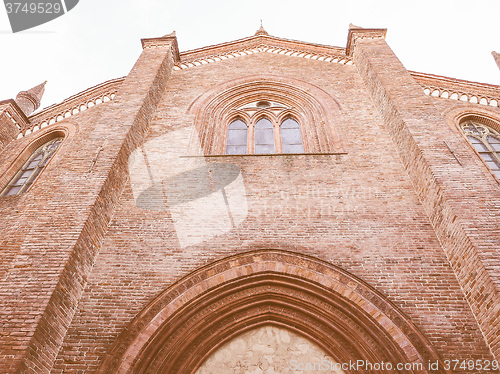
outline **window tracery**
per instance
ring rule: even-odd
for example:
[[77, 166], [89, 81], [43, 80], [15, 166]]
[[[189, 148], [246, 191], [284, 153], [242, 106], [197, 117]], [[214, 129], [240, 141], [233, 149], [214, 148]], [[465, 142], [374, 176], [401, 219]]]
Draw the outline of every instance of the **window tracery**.
[[[227, 141], [229, 126], [235, 119], [240, 119], [247, 125], [247, 154], [255, 154], [255, 125], [260, 118], [265, 117], [273, 123], [275, 154], [291, 153], [283, 143], [281, 124], [289, 117], [294, 119], [299, 125], [299, 129], [285, 132], [300, 134], [303, 151], [298, 153], [313, 154], [340, 154], [345, 152], [336, 125], [342, 122], [342, 108], [338, 99], [314, 85], [293, 78], [263, 74], [244, 77], [227, 81], [211, 88], [195, 99], [190, 105], [188, 113], [193, 115], [197, 140], [205, 156], [217, 156], [230, 153], [235, 150], [227, 147], [235, 144]], [[288, 148], [300, 148], [300, 142], [292, 142]]]
[[1, 193], [1, 196], [6, 196], [20, 194], [27, 191], [46, 166], [62, 142], [64, 138], [58, 137], [47, 142], [35, 150], [11, 180]]
[[291, 108], [279, 103], [266, 100], [261, 100], [240, 106], [236, 111], [238, 117], [232, 117], [227, 128], [226, 149], [226, 154], [261, 154], [304, 153], [304, 149], [300, 122], [294, 117], [298, 117]]
[[489, 126], [474, 120], [467, 120], [461, 124], [461, 128], [464, 134], [485, 163], [496, 177], [500, 180], [500, 132]]

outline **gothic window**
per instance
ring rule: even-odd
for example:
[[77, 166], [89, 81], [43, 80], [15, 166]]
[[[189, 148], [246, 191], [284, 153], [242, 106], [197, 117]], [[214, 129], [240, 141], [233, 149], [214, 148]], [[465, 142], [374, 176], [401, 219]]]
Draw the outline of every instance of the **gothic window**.
[[[325, 91], [306, 82], [286, 77], [260, 74], [253, 76], [247, 76], [229, 81], [208, 90], [193, 101], [188, 112], [193, 116], [195, 126], [199, 139], [199, 143], [205, 155], [238, 154], [286, 154], [345, 154], [335, 123], [342, 123], [342, 115], [339, 100]], [[240, 131], [233, 131], [231, 124], [239, 119]], [[270, 139], [271, 131], [269, 123], [273, 126], [274, 140]], [[269, 121], [261, 121], [257, 127], [257, 122], [264, 118]], [[244, 139], [234, 140], [240, 136]], [[244, 141], [246, 132], [246, 144]]]
[[229, 122], [231, 122], [227, 128], [227, 134], [225, 150], [226, 154], [281, 154], [304, 153], [304, 148], [301, 126], [298, 119], [301, 115], [291, 108], [276, 102], [262, 100], [243, 105], [233, 111], [237, 113]]
[[63, 138], [56, 138], [47, 142], [37, 149], [28, 159], [3, 191], [1, 196], [13, 195], [22, 193], [28, 190], [38, 176], [43, 170], [62, 142]]
[[238, 118], [229, 124], [228, 128], [226, 144], [226, 154], [246, 154], [247, 150], [248, 128], [246, 124], [243, 120]]
[[275, 153], [274, 129], [271, 121], [268, 118], [264, 117], [259, 119], [255, 125], [255, 154], [268, 154]]
[[463, 131], [469, 141], [496, 177], [500, 179], [500, 133], [494, 129], [488, 126], [478, 122], [469, 120], [460, 125]]
[[280, 130], [282, 150], [283, 153], [303, 153], [304, 151], [301, 132], [299, 123], [295, 119], [288, 117], [281, 123]]

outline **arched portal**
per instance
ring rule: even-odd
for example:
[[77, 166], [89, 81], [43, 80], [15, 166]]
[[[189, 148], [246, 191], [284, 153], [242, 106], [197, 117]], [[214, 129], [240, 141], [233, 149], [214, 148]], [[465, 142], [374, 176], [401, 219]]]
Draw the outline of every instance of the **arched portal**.
[[[169, 288], [152, 301], [120, 335], [102, 362], [98, 373], [145, 373], [192, 374], [220, 347], [232, 339], [248, 331], [264, 326], [284, 328], [313, 342], [339, 363], [361, 361], [374, 363], [413, 364], [416, 369], [421, 362], [421, 369], [394, 370], [395, 373], [429, 373], [427, 362], [439, 360], [436, 352], [415, 325], [386, 298], [364, 282], [338, 267], [305, 255], [278, 250], [259, 250], [228, 257], [195, 271]], [[376, 371], [358, 367], [345, 373], [371, 373]]]

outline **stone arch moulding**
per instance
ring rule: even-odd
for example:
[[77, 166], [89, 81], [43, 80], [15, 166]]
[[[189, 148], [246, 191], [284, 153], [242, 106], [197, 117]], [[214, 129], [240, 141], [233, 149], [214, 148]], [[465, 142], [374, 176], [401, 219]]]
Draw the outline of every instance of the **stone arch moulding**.
[[[393, 371], [397, 373], [430, 373], [427, 362], [439, 360], [437, 353], [429, 342], [413, 323], [386, 298], [367, 284], [344, 270], [315, 258], [296, 253], [278, 250], [257, 250], [228, 257], [196, 270], [164, 291], [145, 307], [117, 338], [103, 358], [97, 373], [148, 373], [193, 374], [217, 348], [239, 334], [263, 325], [274, 325], [289, 329], [307, 338], [318, 345], [339, 363], [366, 359], [371, 362], [414, 363], [422, 362], [424, 369], [417, 371]], [[365, 370], [351, 371], [346, 373], [370, 373]]]
[[205, 154], [223, 154], [228, 121], [234, 117], [236, 108], [254, 101], [266, 100], [280, 103], [292, 109], [304, 128], [304, 144], [308, 153], [321, 153], [344, 152], [337, 129], [342, 125], [342, 108], [338, 99], [317, 86], [303, 81], [288, 77], [269, 75], [254, 75], [227, 81], [208, 90], [195, 99], [188, 109], [188, 114], [193, 115], [196, 130], [199, 136], [201, 145]]

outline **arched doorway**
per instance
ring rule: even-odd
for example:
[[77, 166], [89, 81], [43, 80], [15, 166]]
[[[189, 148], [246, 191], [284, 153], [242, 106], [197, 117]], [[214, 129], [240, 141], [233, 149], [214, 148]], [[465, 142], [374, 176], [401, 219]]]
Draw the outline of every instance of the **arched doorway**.
[[[289, 331], [311, 342], [338, 363], [365, 362], [375, 364], [392, 363], [395, 373], [429, 373], [427, 362], [439, 360], [436, 352], [415, 325], [386, 298], [364, 282], [338, 267], [302, 254], [273, 250], [259, 250], [231, 256], [197, 270], [170, 287], [151, 302], [120, 335], [102, 362], [98, 373], [143, 373], [194, 374], [220, 347], [247, 332], [268, 326]], [[368, 373], [379, 372], [368, 367], [350, 367], [345, 373]], [[395, 370], [398, 363], [414, 365], [412, 369]]]

